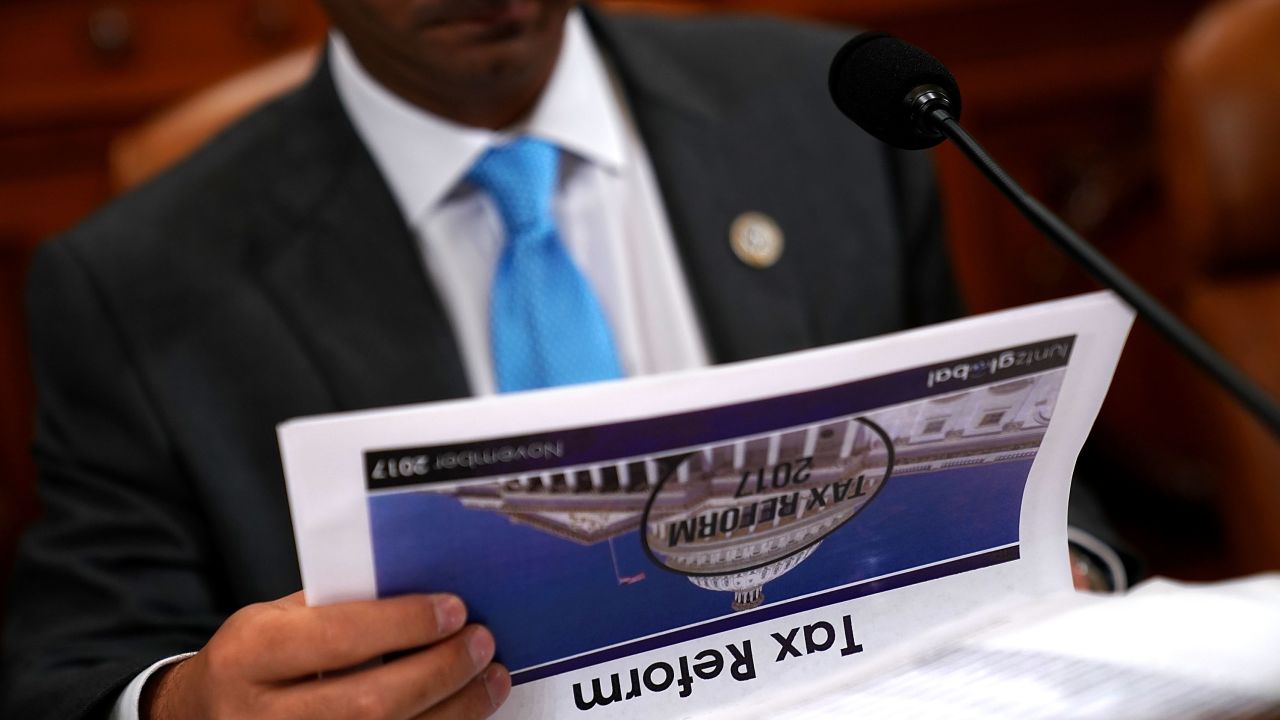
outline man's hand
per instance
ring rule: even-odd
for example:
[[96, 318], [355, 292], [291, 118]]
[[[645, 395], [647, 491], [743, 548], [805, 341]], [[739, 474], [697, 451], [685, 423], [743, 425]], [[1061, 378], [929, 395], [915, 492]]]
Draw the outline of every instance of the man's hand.
[[[300, 592], [273, 602], [247, 606], [230, 617], [199, 653], [153, 676], [144, 694], [140, 715], [147, 720], [220, 720], [226, 718], [405, 720], [458, 720], [488, 717], [507, 697], [511, 686], [507, 669], [492, 662], [495, 641], [488, 630], [478, 625], [464, 626], [467, 614], [462, 602], [452, 595], [418, 595], [307, 608]], [[360, 667], [389, 653], [406, 653], [380, 665]]]

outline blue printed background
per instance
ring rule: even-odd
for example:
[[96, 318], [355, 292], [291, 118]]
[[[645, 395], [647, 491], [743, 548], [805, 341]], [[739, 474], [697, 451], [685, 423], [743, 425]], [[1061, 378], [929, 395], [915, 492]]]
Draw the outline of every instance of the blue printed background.
[[[499, 660], [515, 671], [609, 645], [730, 614], [731, 594], [700, 589], [685, 578], [650, 564], [635, 531], [613, 539], [621, 574], [646, 573], [646, 579], [634, 585], [617, 584], [607, 542], [587, 547], [511, 522], [499, 513], [465, 508], [453, 497], [423, 493], [371, 496], [369, 504], [379, 596], [440, 591], [456, 592], [467, 601], [473, 620], [489, 625], [498, 640]], [[765, 604], [1017, 542], [1021, 502], [1031, 459], [891, 478], [878, 495], [855, 517], [826, 539], [812, 556], [789, 573], [765, 586]]]

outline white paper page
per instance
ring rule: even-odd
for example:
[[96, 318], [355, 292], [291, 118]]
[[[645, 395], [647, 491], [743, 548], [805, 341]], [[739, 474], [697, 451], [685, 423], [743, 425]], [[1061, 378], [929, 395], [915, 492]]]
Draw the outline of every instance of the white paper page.
[[1040, 600], [968, 627], [933, 634], [878, 665], [775, 695], [762, 703], [729, 707], [707, 716], [706, 720], [781, 720], [848, 717], [854, 714], [884, 719], [930, 717], [965, 718], [1269, 718], [1280, 714], [1280, 577], [1275, 574], [1215, 585], [1189, 586], [1162, 580], [1150, 583], [1127, 596], [1064, 595]]
[[596, 717], [683, 717], [753, 693], [862, 663], [913, 636], [1000, 599], [1041, 596], [1071, 586], [1064, 542], [1071, 470], [1110, 381], [1133, 314], [1108, 293], [1099, 293], [807, 352], [702, 370], [616, 382], [290, 421], [279, 432], [305, 591], [312, 605], [424, 590], [458, 592], [498, 639], [499, 658], [513, 670], [514, 692], [498, 717], [561, 716], [588, 710]]

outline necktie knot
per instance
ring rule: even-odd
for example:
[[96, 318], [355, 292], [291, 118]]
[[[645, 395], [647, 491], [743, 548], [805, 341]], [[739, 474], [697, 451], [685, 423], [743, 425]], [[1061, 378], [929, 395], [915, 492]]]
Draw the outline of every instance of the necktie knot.
[[523, 137], [509, 143], [491, 148], [473, 165], [467, 176], [468, 180], [488, 193], [496, 205], [507, 232], [512, 235], [528, 233], [537, 229], [553, 227], [551, 204], [559, 169], [559, 151], [554, 145], [535, 138]]

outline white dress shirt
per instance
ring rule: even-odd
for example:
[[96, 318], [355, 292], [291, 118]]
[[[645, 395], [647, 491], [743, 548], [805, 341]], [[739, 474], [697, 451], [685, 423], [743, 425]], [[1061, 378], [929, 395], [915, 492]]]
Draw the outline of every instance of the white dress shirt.
[[551, 142], [562, 149], [561, 173], [553, 208], [563, 242], [599, 297], [613, 333], [621, 365], [627, 375], [650, 374], [706, 365], [707, 356], [647, 154], [620, 93], [581, 16], [575, 10], [568, 18], [560, 59], [541, 98], [526, 119], [502, 133], [462, 126], [425, 112], [386, 90], [364, 71], [341, 35], [330, 38], [330, 60], [339, 97], [382, 173], [418, 242], [428, 273], [449, 315], [474, 394], [492, 394], [495, 388], [488, 329], [490, 287], [505, 238], [500, 217], [488, 194], [463, 179], [487, 148], [523, 134]]
[[[489, 290], [505, 237], [500, 216], [486, 193], [464, 181], [465, 174], [488, 148], [522, 134], [550, 141], [562, 149], [561, 172], [553, 208], [563, 242], [597, 293], [613, 332], [620, 363], [628, 376], [706, 366], [708, 359], [649, 158], [619, 89], [577, 10], [568, 17], [561, 54], [547, 88], [528, 117], [502, 133], [461, 126], [417, 108], [385, 89], [362, 68], [344, 38], [335, 34], [329, 40], [330, 67], [340, 101], [379, 168], [420, 247], [427, 272], [449, 314], [473, 394], [493, 394], [496, 388], [488, 337]], [[191, 652], [159, 661], [133, 679], [116, 701], [109, 720], [138, 720], [138, 703], [146, 682], [156, 670], [190, 656]]]

